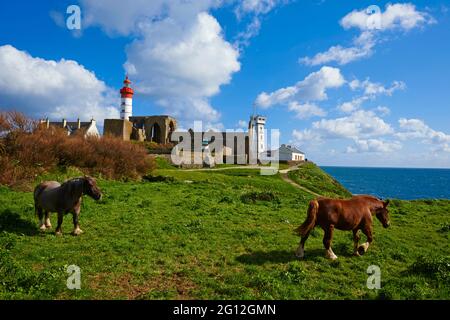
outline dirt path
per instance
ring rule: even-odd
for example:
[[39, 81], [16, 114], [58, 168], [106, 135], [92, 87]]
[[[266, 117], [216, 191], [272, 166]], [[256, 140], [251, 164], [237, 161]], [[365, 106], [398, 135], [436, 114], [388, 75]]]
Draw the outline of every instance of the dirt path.
[[284, 181], [290, 184], [295, 187], [313, 195], [317, 197], [321, 197], [322, 196], [310, 190], [309, 189], [298, 184], [296, 182], [289, 178], [288, 173], [289, 172], [282, 173], [280, 170], [281, 177]]
[[261, 169], [261, 166], [253, 165], [249, 165], [247, 166], [237, 166], [218, 168], [207, 168], [189, 169], [182, 169], [183, 172], [200, 171], [219, 171], [237, 169]]

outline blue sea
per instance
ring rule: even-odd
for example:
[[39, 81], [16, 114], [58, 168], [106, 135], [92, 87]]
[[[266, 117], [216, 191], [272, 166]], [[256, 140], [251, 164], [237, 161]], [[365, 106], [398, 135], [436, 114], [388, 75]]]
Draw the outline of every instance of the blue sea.
[[383, 198], [393, 198], [405, 200], [422, 199], [450, 199], [450, 169], [420, 169], [398, 168], [373, 168], [351, 167], [333, 167], [323, 166], [322, 169], [332, 176], [351, 192], [354, 194], [368, 194]]

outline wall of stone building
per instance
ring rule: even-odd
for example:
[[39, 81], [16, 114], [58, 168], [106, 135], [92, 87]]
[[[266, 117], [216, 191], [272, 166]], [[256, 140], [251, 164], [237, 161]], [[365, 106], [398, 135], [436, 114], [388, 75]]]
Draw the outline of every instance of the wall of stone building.
[[132, 129], [131, 140], [142, 141], [140, 142], [145, 141], [145, 134], [143, 129], [138, 129], [140, 128], [133, 127]]
[[131, 139], [133, 131], [133, 126], [131, 122], [127, 120], [117, 119], [105, 119], [104, 122], [104, 135], [107, 136], [114, 136], [120, 138], [125, 141], [129, 141]]
[[[148, 141], [153, 141], [153, 142], [165, 144], [170, 143], [171, 123], [173, 124], [173, 130], [177, 129], [176, 128], [176, 120], [172, 118], [168, 117], [163, 117], [155, 116], [146, 118], [145, 123], [146, 135]], [[152, 127], [159, 131], [152, 139]]]
[[[163, 144], [171, 143], [170, 138], [171, 131], [175, 131], [177, 126], [177, 122], [175, 119], [168, 116], [134, 116], [130, 117], [130, 121], [135, 124], [135, 127], [144, 129], [145, 135], [145, 140]], [[151, 136], [153, 132], [154, 136]], [[154, 128], [154, 130], [151, 129]]]

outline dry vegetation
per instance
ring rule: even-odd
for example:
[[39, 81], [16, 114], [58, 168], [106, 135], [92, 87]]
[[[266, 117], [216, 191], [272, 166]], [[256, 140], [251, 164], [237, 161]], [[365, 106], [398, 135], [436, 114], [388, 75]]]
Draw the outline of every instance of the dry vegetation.
[[105, 137], [99, 138], [91, 137], [85, 138], [81, 135], [68, 136], [65, 130], [57, 128], [48, 129], [40, 127], [36, 121], [29, 119], [19, 112], [5, 112], [0, 114], [0, 184], [11, 186], [22, 185], [34, 180], [40, 174], [51, 171], [59, 167], [75, 166], [87, 174], [99, 175], [109, 179], [136, 179], [150, 172], [155, 166], [153, 158], [149, 157], [146, 149], [142, 146], [129, 143], [113, 137]]

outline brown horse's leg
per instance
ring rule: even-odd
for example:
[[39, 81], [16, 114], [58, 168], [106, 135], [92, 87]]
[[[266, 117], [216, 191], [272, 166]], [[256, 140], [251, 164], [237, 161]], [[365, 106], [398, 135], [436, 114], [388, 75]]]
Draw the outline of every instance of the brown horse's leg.
[[301, 242], [300, 240], [299, 246], [295, 253], [297, 257], [301, 259], [302, 258], [304, 257], [304, 245], [308, 238], [310, 233], [310, 230], [305, 236], [301, 237]]
[[354, 229], [353, 232], [354, 249], [354, 255], [359, 256], [358, 250], [359, 240], [360, 240], [359, 229]]
[[372, 242], [373, 241], [372, 234], [372, 227], [370, 226], [365, 226], [362, 230], [362, 232], [366, 235], [367, 239], [367, 242], [363, 244], [358, 247], [358, 252], [361, 256], [362, 255], [366, 252], [367, 252], [368, 248]]
[[326, 257], [333, 260], [337, 259], [337, 257], [334, 253], [331, 248], [331, 243], [334, 229], [334, 225], [331, 225], [326, 228], [324, 228], [325, 234], [324, 233], [323, 243], [327, 251], [326, 253]]
[[64, 213], [62, 212], [58, 212], [58, 221], [56, 231], [55, 230], [56, 235], [62, 235], [62, 226]]
[[48, 229], [52, 228], [51, 222], [50, 219], [50, 212], [46, 211], [45, 214], [45, 227]]
[[39, 228], [41, 231], [45, 231], [46, 229], [44, 219], [44, 214], [43, 209], [37, 206], [36, 205], [35, 209], [39, 219]]
[[76, 236], [82, 233], [83, 232], [80, 228], [79, 223], [79, 209], [77, 213], [77, 211], [73, 212], [73, 219], [74, 229], [72, 233], [72, 235]]

